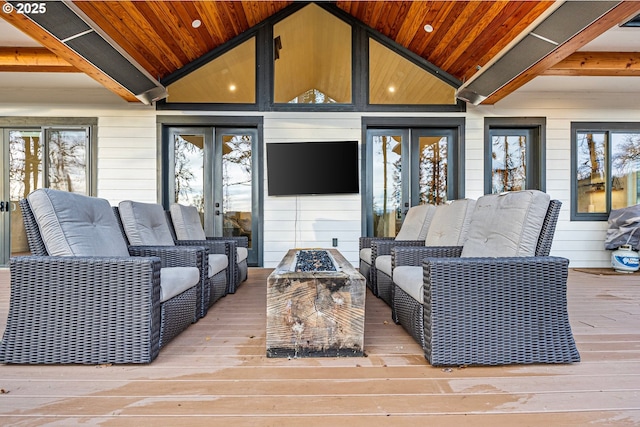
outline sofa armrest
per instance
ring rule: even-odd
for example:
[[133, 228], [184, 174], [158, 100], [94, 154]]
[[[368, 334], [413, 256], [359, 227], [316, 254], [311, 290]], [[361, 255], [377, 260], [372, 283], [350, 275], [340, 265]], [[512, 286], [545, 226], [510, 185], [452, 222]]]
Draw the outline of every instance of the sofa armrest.
[[569, 323], [566, 292], [569, 261], [565, 258], [544, 256], [540, 257], [477, 258], [428, 258], [423, 261], [424, 277], [424, 296], [425, 354], [433, 365], [462, 364], [475, 364], [498, 365], [514, 363], [564, 363], [580, 361]]
[[161, 258], [161, 267], [183, 267], [190, 266], [208, 269], [207, 248], [203, 246], [128, 246], [130, 256], [144, 257], [156, 256]]
[[236, 245], [236, 241], [232, 240], [179, 240], [175, 242], [177, 246], [201, 246], [207, 248], [209, 254], [223, 254], [228, 255], [235, 252]]
[[359, 239], [359, 249], [367, 248], [371, 248], [373, 242], [376, 241], [391, 241], [395, 239], [392, 237], [377, 237], [365, 236], [361, 236]]
[[5, 363], [76, 363], [89, 364], [112, 363], [149, 363], [158, 355], [160, 343], [161, 312], [160, 293], [160, 259], [155, 257], [73, 257], [26, 256], [10, 258], [11, 299], [7, 324], [0, 347], [0, 360]]
[[392, 240], [390, 241], [374, 241], [372, 244], [372, 260], [375, 260], [376, 257], [382, 255], [390, 255], [393, 248], [397, 247], [414, 246], [418, 247], [426, 245], [424, 240]]
[[403, 265], [414, 266], [421, 266], [424, 258], [429, 257], [459, 257], [462, 251], [462, 247], [456, 246], [432, 246], [410, 247], [404, 246], [393, 248], [392, 253], [392, 266], [394, 267]]
[[237, 252], [236, 247], [238, 240], [236, 239], [211, 239], [207, 238], [207, 240], [180, 240], [176, 241], [176, 245], [183, 246], [202, 246], [207, 248], [209, 254], [223, 254], [227, 256], [228, 262], [226, 279], [228, 284], [234, 284], [238, 275], [237, 268]]
[[248, 248], [248, 237], [246, 236], [225, 236], [219, 237], [207, 236], [205, 239], [214, 241], [219, 240], [225, 240], [234, 241], [238, 247], [243, 247]]

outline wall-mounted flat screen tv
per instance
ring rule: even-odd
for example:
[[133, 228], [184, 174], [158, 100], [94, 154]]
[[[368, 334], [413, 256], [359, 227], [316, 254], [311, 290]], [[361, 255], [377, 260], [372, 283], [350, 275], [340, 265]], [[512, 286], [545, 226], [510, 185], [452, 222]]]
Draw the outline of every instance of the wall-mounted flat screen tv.
[[266, 143], [268, 191], [269, 196], [313, 195], [328, 194], [342, 194], [359, 193], [359, 179], [358, 146], [357, 141], [333, 141], [329, 142]]

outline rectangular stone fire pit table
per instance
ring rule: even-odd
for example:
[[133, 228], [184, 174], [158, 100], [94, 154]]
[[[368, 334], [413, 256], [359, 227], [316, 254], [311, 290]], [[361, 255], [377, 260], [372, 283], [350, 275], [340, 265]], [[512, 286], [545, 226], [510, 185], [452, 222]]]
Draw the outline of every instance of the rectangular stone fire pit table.
[[[335, 249], [309, 250], [302, 250], [291, 249], [267, 279], [267, 314], [266, 349], [268, 357], [326, 357], [363, 356], [365, 301], [366, 286], [364, 277]], [[325, 252], [328, 257], [335, 265], [335, 271], [330, 271], [318, 263], [315, 271], [295, 271], [299, 251], [312, 251]]]

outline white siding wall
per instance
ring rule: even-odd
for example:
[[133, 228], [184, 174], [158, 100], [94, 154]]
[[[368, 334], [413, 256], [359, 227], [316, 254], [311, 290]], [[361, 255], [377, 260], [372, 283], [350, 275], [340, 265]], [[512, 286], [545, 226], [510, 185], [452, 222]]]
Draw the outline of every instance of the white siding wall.
[[[483, 195], [484, 117], [547, 117], [547, 193], [564, 202], [551, 254], [570, 258], [572, 267], [608, 267], [610, 253], [603, 248], [607, 222], [570, 222], [570, 122], [575, 121], [640, 121], [640, 102], [622, 94], [589, 94], [579, 98], [572, 94], [524, 93], [512, 95], [494, 106], [469, 107], [467, 113], [441, 114], [366, 114], [370, 116], [466, 117], [466, 196], [476, 198]], [[70, 106], [0, 105], [0, 116], [98, 117], [98, 196], [106, 198], [113, 204], [125, 199], [153, 202], [157, 201], [157, 158], [159, 141], [156, 141], [156, 114], [176, 114], [176, 112], [156, 112], [153, 108], [117, 103], [107, 106], [76, 105]], [[351, 263], [357, 264], [358, 240], [361, 229], [361, 195], [279, 197], [269, 197], [265, 180], [264, 209], [264, 267], [274, 267], [290, 247], [331, 247], [332, 238], [338, 238], [338, 248]], [[264, 142], [339, 140], [361, 140], [361, 113], [309, 113], [269, 112], [249, 114], [264, 116]]]
[[[359, 195], [328, 195], [285, 197], [270, 197], [267, 193], [266, 173], [265, 172], [264, 217], [264, 267], [275, 267], [290, 248], [299, 247], [332, 247], [332, 238], [338, 238], [338, 250], [355, 266], [358, 261], [358, 240], [361, 233], [361, 203]], [[266, 144], [274, 142], [289, 142], [361, 140], [361, 115], [352, 113], [270, 113], [265, 115], [264, 128], [264, 139]]]
[[153, 203], [157, 201], [158, 149], [156, 139], [156, 118], [155, 111], [132, 112], [108, 111], [99, 116], [98, 129], [98, 196], [107, 199], [114, 205], [123, 200], [127, 199]]

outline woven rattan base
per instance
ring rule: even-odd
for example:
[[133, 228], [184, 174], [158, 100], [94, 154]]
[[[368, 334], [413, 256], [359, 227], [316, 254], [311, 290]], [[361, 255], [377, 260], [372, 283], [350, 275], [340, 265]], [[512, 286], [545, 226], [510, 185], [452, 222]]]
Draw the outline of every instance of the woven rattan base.
[[376, 284], [378, 293], [377, 292], [377, 296], [390, 306], [392, 306], [392, 294], [394, 285], [391, 278], [386, 274], [380, 270], [376, 270], [377, 278]]

